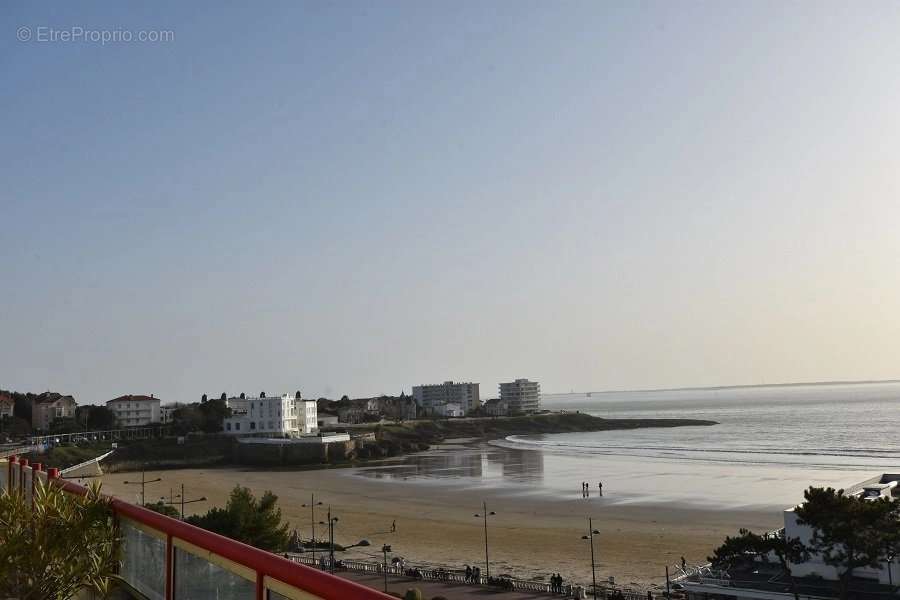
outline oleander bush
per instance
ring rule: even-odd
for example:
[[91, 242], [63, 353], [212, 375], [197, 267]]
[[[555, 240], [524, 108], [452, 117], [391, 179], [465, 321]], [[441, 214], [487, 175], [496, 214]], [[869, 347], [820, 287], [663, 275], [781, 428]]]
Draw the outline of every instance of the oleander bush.
[[80, 496], [66, 493], [60, 487], [36, 481], [32, 503], [21, 493], [7, 490], [0, 493], [0, 598], [15, 598], [19, 600], [68, 600], [87, 591], [104, 598], [110, 594], [118, 580], [116, 576], [120, 538], [109, 500], [101, 495], [99, 483], [89, 486], [86, 495]]

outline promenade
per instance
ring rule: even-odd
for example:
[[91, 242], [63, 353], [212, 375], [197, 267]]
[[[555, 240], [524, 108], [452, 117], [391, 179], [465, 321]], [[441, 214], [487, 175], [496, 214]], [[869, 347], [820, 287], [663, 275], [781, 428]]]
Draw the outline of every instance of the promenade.
[[[431, 600], [436, 597], [442, 597], [448, 600], [461, 600], [495, 598], [499, 600], [547, 600], [553, 598], [569, 598], [573, 597], [543, 592], [506, 591], [495, 588], [484, 586], [465, 585], [453, 582], [443, 582], [422, 580], [404, 576], [388, 575], [388, 592], [401, 595], [411, 588], [416, 588], [421, 590], [424, 600]], [[375, 589], [384, 591], [384, 579], [382, 574], [347, 571], [335, 572], [338, 576]]]

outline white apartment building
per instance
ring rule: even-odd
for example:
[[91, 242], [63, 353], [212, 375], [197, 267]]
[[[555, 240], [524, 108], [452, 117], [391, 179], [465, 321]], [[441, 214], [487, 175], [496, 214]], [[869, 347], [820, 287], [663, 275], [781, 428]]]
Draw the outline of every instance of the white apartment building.
[[150, 396], [140, 395], [124, 395], [106, 402], [106, 407], [113, 412], [118, 426], [123, 427], [140, 427], [160, 422], [160, 401], [151, 394]]
[[526, 379], [517, 379], [513, 382], [500, 384], [500, 400], [506, 403], [509, 415], [533, 413], [539, 411], [541, 398], [540, 384]]
[[424, 409], [427, 414], [439, 414], [447, 409], [438, 408], [448, 404], [457, 404], [464, 415], [470, 411], [481, 406], [479, 387], [479, 383], [447, 381], [441, 384], [412, 386], [413, 396], [417, 404]]
[[248, 397], [244, 396], [228, 398], [226, 402], [231, 411], [231, 416], [225, 419], [223, 425], [225, 434], [236, 435], [263, 435], [283, 437], [315, 434], [318, 430], [316, 401], [303, 401], [298, 394], [294, 396], [287, 394], [281, 396], [267, 397], [263, 394], [257, 397]]

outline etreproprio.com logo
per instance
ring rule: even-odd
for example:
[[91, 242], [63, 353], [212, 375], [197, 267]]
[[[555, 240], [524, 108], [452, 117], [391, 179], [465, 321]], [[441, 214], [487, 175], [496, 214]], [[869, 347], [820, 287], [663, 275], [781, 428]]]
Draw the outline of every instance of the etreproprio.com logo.
[[77, 26], [65, 28], [58, 28], [47, 26], [19, 26], [16, 32], [16, 37], [19, 42], [54, 43], [96, 43], [101, 45], [133, 42], [146, 43], [174, 42], [175, 38], [174, 30], [134, 30], [121, 28], [107, 29], [94, 29]]

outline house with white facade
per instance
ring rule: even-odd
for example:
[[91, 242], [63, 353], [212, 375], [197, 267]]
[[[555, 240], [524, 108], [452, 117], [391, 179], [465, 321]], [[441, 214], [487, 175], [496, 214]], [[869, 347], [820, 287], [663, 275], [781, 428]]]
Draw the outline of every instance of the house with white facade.
[[268, 397], [263, 393], [254, 397], [248, 397], [242, 394], [238, 397], [227, 398], [226, 403], [232, 414], [223, 421], [224, 434], [246, 436], [293, 437], [303, 435], [314, 435], [318, 430], [316, 401], [310, 400], [302, 400], [299, 393], [293, 396], [288, 394], [278, 396]]
[[[713, 570], [712, 565], [687, 569], [674, 580], [685, 592], [688, 600], [794, 600], [791, 579], [795, 582], [799, 596], [804, 599], [836, 598], [837, 582], [840, 578], [838, 568], [825, 563], [822, 556], [812, 552], [801, 562], [789, 564], [791, 577], [787, 577], [776, 557], [758, 559], [750, 566], [737, 573], [722, 573]], [[900, 576], [900, 556], [890, 554], [876, 567], [858, 567], [853, 570], [853, 584], [857, 590], [850, 592], [850, 597], [863, 599], [895, 596]], [[868, 500], [883, 498], [900, 498], [900, 474], [885, 473], [855, 485], [846, 490], [846, 495]], [[798, 540], [805, 546], [810, 545], [814, 532], [809, 525], [799, 523], [795, 506], [783, 511], [784, 529], [767, 534]]]
[[118, 427], [141, 427], [160, 422], [160, 400], [151, 394], [150, 396], [142, 395], [124, 395], [106, 402], [106, 406], [113, 413]]

